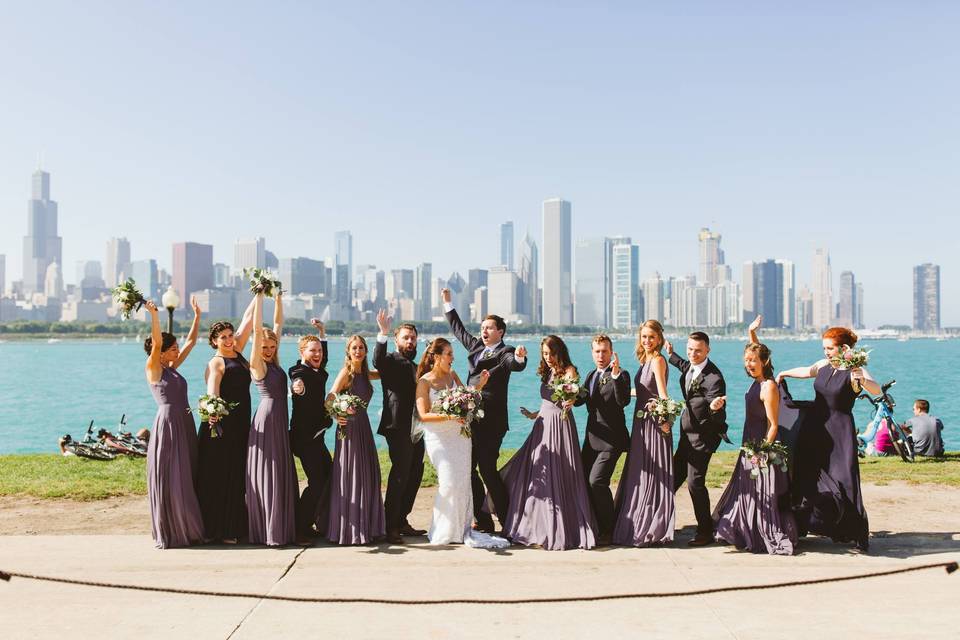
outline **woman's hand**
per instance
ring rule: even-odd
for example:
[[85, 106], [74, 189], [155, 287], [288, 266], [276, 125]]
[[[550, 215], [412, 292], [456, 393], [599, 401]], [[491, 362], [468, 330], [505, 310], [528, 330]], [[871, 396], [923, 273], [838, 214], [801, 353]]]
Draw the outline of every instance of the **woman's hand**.
[[761, 315], [757, 315], [755, 319], [749, 325], [748, 329], [751, 334], [755, 333], [762, 325], [762, 313]]
[[652, 398], [647, 401], [647, 402], [645, 406], [645, 411], [650, 412], [654, 410], [656, 406], [656, 399]]
[[725, 406], [726, 400], [726, 396], [723, 396], [716, 398], [711, 402], [709, 406], [710, 410], [715, 412], [721, 410]]
[[851, 379], [856, 382], [862, 386], [862, 384], [865, 379], [864, 373], [862, 368], [855, 368], [851, 370]]
[[220, 421], [220, 417], [215, 415], [209, 417], [207, 422], [211, 425], [215, 424]]
[[342, 426], [346, 426], [348, 423], [348, 419], [344, 416], [340, 416], [336, 418], [336, 420], [337, 424], [342, 427]]
[[201, 313], [201, 310], [197, 300], [196, 296], [191, 296], [190, 302], [192, 310], [193, 310], [195, 317], [200, 317]]
[[565, 411], [569, 411], [570, 409], [574, 407], [575, 403], [573, 400], [565, 400], [561, 405], [561, 406]]
[[149, 300], [145, 302], [146, 309], [153, 315], [157, 315], [158, 309], [156, 305], [152, 300]]
[[524, 407], [521, 406], [520, 409], [521, 414], [528, 419], [532, 420], [536, 419], [538, 414], [530, 411]]

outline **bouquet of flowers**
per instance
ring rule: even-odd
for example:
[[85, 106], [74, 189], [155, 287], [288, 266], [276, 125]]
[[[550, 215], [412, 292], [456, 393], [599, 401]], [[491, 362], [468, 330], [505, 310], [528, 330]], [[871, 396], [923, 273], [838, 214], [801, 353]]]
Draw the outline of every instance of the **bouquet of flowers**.
[[251, 293], [255, 295], [262, 292], [267, 297], [274, 297], [275, 292], [282, 292], [282, 286], [280, 281], [276, 279], [270, 272], [265, 269], [257, 268], [243, 269], [244, 277], [249, 279]]
[[854, 369], [863, 367], [867, 365], [870, 351], [863, 349], [855, 349], [848, 346], [844, 346], [837, 355], [830, 358], [829, 360], [832, 365], [840, 369]]
[[469, 438], [472, 434], [470, 425], [474, 418], [484, 418], [484, 413], [482, 406], [482, 396], [480, 392], [472, 387], [457, 386], [453, 388], [443, 390], [439, 392], [436, 400], [432, 403], [431, 411], [455, 419], [464, 420], [459, 433], [463, 436]]
[[230, 410], [238, 406], [237, 402], [228, 402], [218, 396], [206, 394], [199, 398], [197, 410], [200, 416], [202, 421], [209, 423], [211, 417], [217, 418], [217, 421], [211, 425], [211, 438], [222, 436], [222, 430], [220, 424], [220, 420], [229, 414]]
[[786, 445], [778, 441], [769, 444], [764, 440], [745, 442], [741, 448], [744, 455], [744, 467], [750, 470], [751, 478], [756, 479], [763, 470], [773, 466], [786, 473], [789, 457], [789, 453]]
[[[356, 415], [362, 410], [367, 408], [367, 403], [357, 396], [349, 393], [343, 392], [344, 393], [334, 394], [334, 397], [326, 401], [325, 407], [329, 415], [335, 420], [339, 418], [350, 418]], [[346, 433], [342, 425], [338, 425], [337, 432], [337, 438], [342, 439], [346, 438]]]
[[[581, 385], [579, 376], [575, 374], [568, 374], [561, 377], [555, 378], [550, 385], [552, 390], [551, 399], [554, 402], [562, 403], [570, 401], [576, 401], [581, 395], [585, 395], [586, 389]], [[568, 408], [563, 408], [562, 416], [565, 420], [568, 415]]]
[[132, 312], [138, 311], [146, 301], [143, 295], [137, 288], [134, 280], [131, 278], [113, 288], [112, 287], [111, 292], [115, 301], [119, 306], [122, 319], [128, 320]]
[[672, 423], [682, 412], [685, 405], [683, 401], [679, 401], [669, 398], [655, 398], [652, 409], [638, 411], [637, 417], [644, 419], [649, 417], [653, 417], [663, 422], [667, 422]]

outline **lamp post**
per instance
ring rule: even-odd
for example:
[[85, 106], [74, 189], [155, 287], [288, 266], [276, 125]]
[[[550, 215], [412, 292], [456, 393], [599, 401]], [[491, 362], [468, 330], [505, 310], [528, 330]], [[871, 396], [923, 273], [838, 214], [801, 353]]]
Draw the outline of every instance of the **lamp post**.
[[176, 291], [171, 284], [162, 296], [161, 301], [163, 305], [168, 311], [168, 333], [174, 334], [173, 323], [174, 310], [180, 305], [180, 299]]

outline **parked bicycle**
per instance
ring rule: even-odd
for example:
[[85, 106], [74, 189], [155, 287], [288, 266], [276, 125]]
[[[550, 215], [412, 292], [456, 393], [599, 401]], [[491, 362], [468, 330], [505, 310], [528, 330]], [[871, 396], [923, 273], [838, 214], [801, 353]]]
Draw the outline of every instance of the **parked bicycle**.
[[887, 390], [897, 383], [894, 379], [881, 386], [881, 395], [876, 398], [865, 392], [858, 396], [859, 400], [865, 399], [875, 406], [875, 415], [868, 425], [863, 434], [858, 435], [858, 456], [864, 457], [867, 444], [875, 440], [878, 430], [885, 429], [896, 452], [906, 462], [913, 462], [915, 457], [913, 442], [893, 416], [894, 400]]

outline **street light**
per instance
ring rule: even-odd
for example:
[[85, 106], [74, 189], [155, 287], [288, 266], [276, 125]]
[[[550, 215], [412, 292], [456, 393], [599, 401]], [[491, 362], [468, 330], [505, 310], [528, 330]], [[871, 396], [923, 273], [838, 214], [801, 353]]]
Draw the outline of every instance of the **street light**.
[[162, 296], [161, 301], [163, 305], [168, 311], [169, 315], [168, 324], [168, 333], [174, 334], [173, 323], [174, 310], [180, 305], [180, 298], [172, 285], [169, 285], [167, 289]]

